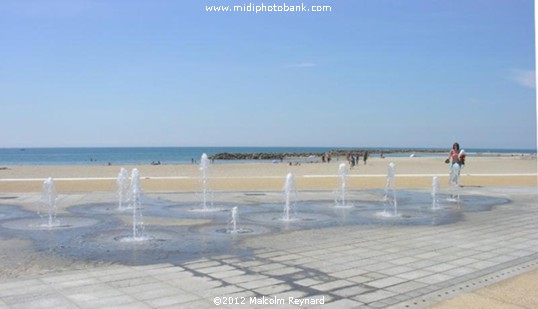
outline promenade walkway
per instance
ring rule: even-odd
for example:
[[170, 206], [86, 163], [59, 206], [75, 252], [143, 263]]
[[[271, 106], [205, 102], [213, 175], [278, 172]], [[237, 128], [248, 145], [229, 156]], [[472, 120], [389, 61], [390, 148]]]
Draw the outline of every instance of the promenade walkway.
[[[471, 193], [508, 198], [511, 203], [495, 207], [490, 211], [467, 212], [462, 220], [452, 224], [408, 226], [389, 225], [349, 226], [285, 231], [241, 238], [233, 245], [240, 249], [241, 254], [212, 254], [210, 249], [203, 257], [175, 262], [126, 265], [119, 263], [88, 263], [86, 267], [74, 267], [70, 269], [43, 271], [0, 280], [0, 308], [278, 308], [429, 308], [538, 308], [538, 197], [536, 188], [477, 188]], [[66, 196], [64, 201], [74, 205], [96, 202], [107, 198], [97, 193]], [[8, 203], [29, 203], [38, 197], [34, 194], [23, 194]]]

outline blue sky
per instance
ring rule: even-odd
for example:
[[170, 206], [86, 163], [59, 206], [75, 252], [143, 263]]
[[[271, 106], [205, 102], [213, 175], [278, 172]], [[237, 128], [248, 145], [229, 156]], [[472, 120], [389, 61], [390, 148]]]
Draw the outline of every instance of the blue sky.
[[[272, 13], [206, 12], [206, 5], [259, 5], [263, 1], [213, 0], [153, 1], [129, 0], [1, 0], [0, 5], [0, 147], [119, 146], [290, 146], [449, 147], [456, 140], [465, 148], [536, 148], [536, 98], [533, 0], [483, 0], [461, 1], [409, 0], [302, 0], [306, 5], [331, 5], [332, 12]], [[271, 3], [301, 4], [301, 1], [286, 0]]]

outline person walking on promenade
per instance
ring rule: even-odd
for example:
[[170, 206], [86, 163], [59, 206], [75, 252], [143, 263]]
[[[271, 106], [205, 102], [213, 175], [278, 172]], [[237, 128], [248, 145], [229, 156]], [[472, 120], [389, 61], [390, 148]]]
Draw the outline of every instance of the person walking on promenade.
[[454, 143], [448, 157], [445, 161], [445, 163], [450, 163], [451, 165], [458, 164], [460, 168], [465, 164], [465, 157], [466, 157], [465, 153], [463, 149], [460, 149], [460, 146], [458, 142]]

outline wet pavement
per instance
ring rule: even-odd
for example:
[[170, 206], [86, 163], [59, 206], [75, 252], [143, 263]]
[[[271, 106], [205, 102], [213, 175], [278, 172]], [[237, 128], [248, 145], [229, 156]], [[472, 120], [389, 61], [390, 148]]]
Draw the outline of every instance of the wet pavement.
[[[418, 190], [398, 191], [398, 209], [384, 204], [382, 190], [349, 191], [346, 196], [350, 207], [335, 207], [334, 192], [317, 191], [299, 192], [289, 220], [283, 220], [283, 195], [279, 192], [215, 192], [208, 207], [216, 211], [200, 210], [199, 196], [193, 193], [147, 193], [141, 207], [147, 240], [141, 241], [121, 241], [132, 234], [132, 217], [129, 210], [118, 210], [113, 193], [98, 192], [81, 195], [60, 195], [61, 211], [57, 218], [64, 224], [57, 228], [40, 228], [39, 217], [28, 208], [39, 201], [39, 194], [22, 194], [0, 202], [0, 231], [3, 237], [31, 240], [37, 251], [67, 259], [107, 263], [104, 267], [91, 263], [85, 270], [69, 270], [0, 281], [0, 308], [87, 308], [102, 307], [157, 308], [215, 308], [218, 301], [221, 307], [265, 307], [273, 305], [280, 307], [316, 306], [342, 308], [425, 308], [446, 299], [538, 268], [538, 197], [536, 188], [462, 188], [459, 202], [449, 201], [447, 193], [439, 195], [439, 209], [432, 209], [431, 193]], [[232, 207], [238, 207], [237, 226], [246, 232], [232, 233], [230, 222]]]

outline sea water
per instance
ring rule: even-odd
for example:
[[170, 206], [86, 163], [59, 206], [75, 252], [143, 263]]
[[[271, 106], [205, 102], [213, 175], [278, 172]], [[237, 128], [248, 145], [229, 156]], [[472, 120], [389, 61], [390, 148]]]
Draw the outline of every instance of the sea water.
[[[105, 165], [109, 163], [114, 165], [129, 164], [135, 165], [156, 163], [167, 164], [199, 164], [200, 155], [205, 152], [209, 156], [219, 153], [316, 153], [321, 154], [335, 149], [355, 151], [369, 150], [370, 157], [379, 156], [379, 153], [373, 152], [374, 148], [362, 147], [232, 147], [122, 147], [102, 148], [0, 148], [0, 166], [7, 165]], [[529, 154], [536, 153], [536, 149], [478, 149], [466, 148], [468, 154], [473, 156], [473, 153], [485, 154], [490, 153], [518, 153]], [[418, 156], [428, 156], [447, 157], [450, 149], [434, 153], [419, 153], [426, 148], [416, 148]], [[218, 160], [218, 164], [227, 163], [269, 162], [273, 160]], [[409, 152], [401, 153], [385, 153], [384, 157], [409, 157]], [[339, 158], [344, 161], [344, 156]], [[386, 148], [388, 150], [397, 148]], [[379, 150], [384, 148], [375, 148]]]

